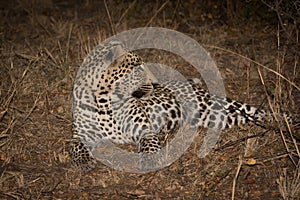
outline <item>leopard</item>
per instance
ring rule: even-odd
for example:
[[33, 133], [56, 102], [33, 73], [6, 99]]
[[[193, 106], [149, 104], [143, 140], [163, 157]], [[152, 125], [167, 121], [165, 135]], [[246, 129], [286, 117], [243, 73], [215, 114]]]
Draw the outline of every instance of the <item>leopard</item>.
[[73, 89], [73, 100], [72, 104], [73, 114], [73, 136], [69, 146], [69, 153], [72, 165], [76, 168], [85, 171], [93, 170], [97, 163], [92, 153], [100, 141], [110, 141], [116, 144], [132, 144], [137, 146], [137, 153], [146, 154], [158, 152], [162, 146], [159, 136], [176, 132], [180, 126], [187, 123], [191, 127], [197, 128], [201, 127], [215, 129], [220, 131], [251, 122], [264, 127], [264, 122], [271, 117], [269, 112], [227, 97], [220, 97], [205, 90], [197, 78], [184, 81], [169, 80], [161, 82], [155, 80], [140, 56], [124, 47], [123, 43], [119, 41], [110, 41], [99, 45], [89, 53], [83, 62], [77, 74]]

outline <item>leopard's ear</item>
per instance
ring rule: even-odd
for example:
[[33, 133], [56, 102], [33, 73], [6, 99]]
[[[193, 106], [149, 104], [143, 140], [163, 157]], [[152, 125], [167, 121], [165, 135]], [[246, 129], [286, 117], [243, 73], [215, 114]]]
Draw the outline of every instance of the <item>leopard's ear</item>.
[[143, 85], [135, 91], [132, 94], [132, 96], [137, 98], [140, 99], [140, 98], [149, 96], [153, 91], [154, 88], [153, 84], [149, 83], [150, 84], [145, 84]]

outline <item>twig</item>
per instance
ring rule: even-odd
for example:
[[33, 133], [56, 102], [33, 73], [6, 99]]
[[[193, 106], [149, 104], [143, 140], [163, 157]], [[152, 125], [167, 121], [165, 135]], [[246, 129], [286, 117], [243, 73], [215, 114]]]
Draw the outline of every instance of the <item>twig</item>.
[[121, 22], [123, 19], [127, 14], [130, 9], [136, 4], [137, 0], [134, 0], [125, 11], [125, 13], [124, 11], [118, 22], [116, 25], [117, 26], [118, 26], [122, 23]]
[[237, 170], [233, 181], [232, 192], [232, 198], [230, 199], [234, 200], [235, 196], [235, 192], [236, 184], [240, 171], [241, 167], [243, 162], [242, 162], [243, 160], [241, 155], [240, 154], [239, 158]]
[[252, 62], [257, 65], [262, 67], [267, 70], [277, 75], [288, 82], [288, 83], [292, 85], [298, 90], [300, 90], [300, 86], [296, 85], [297, 84], [291, 81], [287, 78], [274, 70], [269, 68], [268, 67], [263, 65], [252, 59], [235, 52], [227, 49], [224, 49], [224, 48], [211, 45], [204, 45], [209, 48], [213, 48], [218, 50], [222, 50], [222, 51], [230, 53], [234, 55], [236, 55], [251, 62]]
[[218, 151], [222, 150], [226, 148], [234, 145], [247, 140], [253, 138], [264, 136], [269, 130], [266, 130], [265, 132], [249, 136], [244, 137], [231, 142], [229, 142], [225, 144], [220, 147], [219, 147], [215, 150]]
[[147, 23], [145, 26], [146, 27], [148, 27], [152, 22], [160, 11], [162, 11], [165, 6], [169, 3], [169, 0], [167, 1], [163, 4], [162, 5], [155, 13]]
[[287, 127], [288, 129], [288, 133], [289, 131], [292, 140], [297, 152], [299, 158], [300, 158], [300, 154], [298, 146], [296, 141], [293, 136], [292, 131], [287, 119], [286, 114], [283, 115], [285, 116], [283, 116]]
[[73, 24], [71, 23], [69, 32], [68, 37], [66, 49], [65, 60], [66, 63], [68, 61], [68, 57], [70, 46], [70, 40], [73, 28]]
[[110, 24], [113, 35], [117, 34], [116, 33], [115, 28], [112, 21], [110, 13], [108, 9], [107, 2], [108, 1], [104, 0], [105, 10], [106, 8], [107, 15], [109, 19]]
[[[169, 0], [165, 2], [155, 13], [148, 22], [143, 29], [144, 30], [149, 26], [160, 11], [166, 6], [169, 1]], [[141, 35], [136, 36], [136, 40], [137, 42], [143, 33], [142, 31], [140, 34]]]
[[289, 157], [289, 154], [288, 153], [284, 153], [284, 154], [269, 158], [267, 158], [261, 161], [261, 163], [263, 163], [276, 160], [279, 159]]

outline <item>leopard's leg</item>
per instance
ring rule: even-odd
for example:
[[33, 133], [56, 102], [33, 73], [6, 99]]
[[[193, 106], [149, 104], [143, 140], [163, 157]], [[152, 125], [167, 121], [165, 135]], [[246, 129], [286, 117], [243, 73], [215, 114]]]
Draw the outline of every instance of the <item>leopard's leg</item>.
[[160, 150], [161, 148], [161, 143], [157, 134], [151, 133], [152, 134], [147, 134], [142, 137], [139, 142], [139, 153], [154, 153]]
[[163, 159], [164, 157], [159, 153], [158, 153], [161, 149], [162, 148], [160, 140], [158, 136], [158, 134], [152, 133], [148, 133], [143, 136], [140, 140], [139, 145], [139, 151], [140, 155], [139, 166], [140, 170], [147, 171], [151, 171], [159, 169], [163, 166], [164, 161]]
[[86, 147], [80, 140], [74, 139], [69, 143], [69, 153], [71, 160], [71, 164], [76, 168], [83, 171], [89, 171], [95, 168], [96, 162], [96, 161], [89, 150]]

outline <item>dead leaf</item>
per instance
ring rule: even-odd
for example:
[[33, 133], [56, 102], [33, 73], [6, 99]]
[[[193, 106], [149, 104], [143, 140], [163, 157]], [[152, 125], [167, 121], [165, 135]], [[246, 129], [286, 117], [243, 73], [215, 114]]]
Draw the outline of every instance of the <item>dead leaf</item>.
[[251, 158], [247, 160], [246, 163], [247, 165], [252, 166], [256, 164], [257, 163], [255, 159], [253, 158]]

